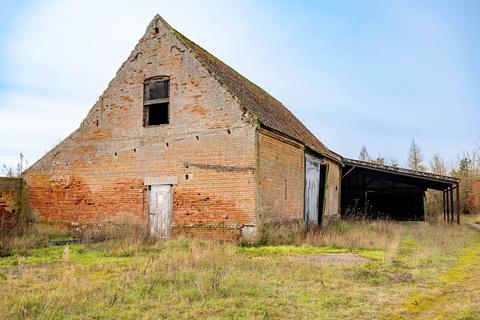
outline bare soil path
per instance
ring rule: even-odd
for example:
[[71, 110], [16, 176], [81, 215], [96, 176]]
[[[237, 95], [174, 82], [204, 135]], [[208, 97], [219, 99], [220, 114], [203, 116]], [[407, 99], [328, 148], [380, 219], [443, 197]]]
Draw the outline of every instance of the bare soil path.
[[[475, 241], [461, 251], [455, 264], [445, 273], [441, 275], [432, 283], [430, 283], [424, 288], [414, 292], [405, 300], [403, 309], [400, 313], [389, 318], [390, 319], [464, 319], [480, 319], [480, 280], [480, 241], [480, 234]], [[480, 226], [472, 225], [476, 229], [480, 231]]]
[[327, 254], [321, 254], [298, 256], [292, 257], [292, 259], [322, 264], [346, 264], [363, 263], [371, 261], [370, 259], [362, 257], [358, 255], [350, 253], [329, 253]]

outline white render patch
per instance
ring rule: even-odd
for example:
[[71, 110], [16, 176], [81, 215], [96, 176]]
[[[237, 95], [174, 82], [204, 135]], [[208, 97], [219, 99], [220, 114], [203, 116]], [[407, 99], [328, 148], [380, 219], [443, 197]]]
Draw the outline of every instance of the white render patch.
[[178, 185], [178, 177], [176, 176], [164, 176], [160, 177], [146, 177], [144, 180], [144, 184], [147, 185]]
[[253, 243], [257, 241], [258, 239], [258, 231], [256, 226], [254, 225], [245, 225], [241, 227], [241, 241], [245, 243]]

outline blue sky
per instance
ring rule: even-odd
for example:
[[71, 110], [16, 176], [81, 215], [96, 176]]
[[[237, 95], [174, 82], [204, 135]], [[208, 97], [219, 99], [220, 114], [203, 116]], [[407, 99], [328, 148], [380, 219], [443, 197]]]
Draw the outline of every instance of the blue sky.
[[321, 140], [331, 149], [344, 156], [356, 158], [362, 145], [366, 145], [373, 157], [379, 154], [405, 164], [410, 141], [415, 138], [427, 159], [437, 151], [448, 160], [480, 143], [480, 1], [471, 0], [445, 1], [196, 1], [121, 0], [89, 1], [17, 1], [1, 0], [0, 6], [0, 163], [14, 164], [22, 151], [31, 163], [77, 127], [143, 33], [147, 25], [156, 13], [161, 14], [170, 24], [283, 102]]

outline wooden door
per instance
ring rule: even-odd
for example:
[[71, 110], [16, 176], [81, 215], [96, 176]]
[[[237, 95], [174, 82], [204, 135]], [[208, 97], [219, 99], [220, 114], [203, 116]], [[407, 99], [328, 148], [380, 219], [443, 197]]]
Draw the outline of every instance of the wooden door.
[[311, 157], [306, 157], [305, 166], [305, 226], [310, 227], [319, 226], [319, 216], [320, 218], [319, 210], [320, 206], [319, 205], [320, 198], [320, 172], [321, 164], [319, 160], [315, 158]]
[[149, 193], [149, 211], [148, 220], [150, 235], [160, 238], [168, 238], [170, 234], [170, 230], [172, 217], [172, 189], [171, 185], [151, 185]]

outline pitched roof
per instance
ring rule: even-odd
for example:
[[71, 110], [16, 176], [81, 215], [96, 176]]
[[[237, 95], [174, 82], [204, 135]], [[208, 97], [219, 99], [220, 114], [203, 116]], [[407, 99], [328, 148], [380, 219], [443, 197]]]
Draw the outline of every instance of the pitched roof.
[[330, 150], [315, 137], [284, 105], [258, 86], [253, 83], [244, 77], [227, 65], [171, 27], [164, 19], [157, 15], [155, 19], [158, 19], [166, 26], [171, 29], [176, 37], [186, 48], [190, 50], [199, 61], [221, 84], [226, 89], [239, 100], [240, 104], [256, 116], [262, 126], [286, 135], [305, 144], [309, 148], [321, 154], [337, 161], [341, 163], [341, 157]]

